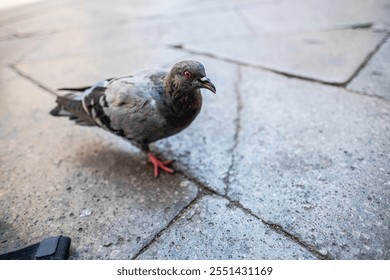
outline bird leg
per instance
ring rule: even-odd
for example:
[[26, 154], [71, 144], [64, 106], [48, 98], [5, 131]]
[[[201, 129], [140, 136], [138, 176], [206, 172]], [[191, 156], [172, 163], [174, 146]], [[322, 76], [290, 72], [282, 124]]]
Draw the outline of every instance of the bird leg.
[[169, 165], [173, 163], [174, 160], [166, 161], [162, 161], [158, 159], [155, 155], [150, 152], [148, 152], [148, 160], [153, 164], [154, 168], [154, 174], [155, 178], [157, 178], [159, 174], [159, 169], [169, 173], [173, 173], [176, 171], [173, 169], [168, 167]]

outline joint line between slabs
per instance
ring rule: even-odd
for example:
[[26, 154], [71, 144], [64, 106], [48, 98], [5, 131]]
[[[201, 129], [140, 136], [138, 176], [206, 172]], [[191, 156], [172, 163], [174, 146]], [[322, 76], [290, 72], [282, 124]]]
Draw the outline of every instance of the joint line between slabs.
[[[346, 90], [353, 94], [367, 96], [367, 97], [381, 100], [385, 100], [379, 96], [375, 95], [371, 95], [361, 92], [349, 90], [346, 86], [353, 80], [360, 71], [356, 71], [347, 81], [343, 82], [328, 82], [308, 77], [295, 75], [290, 73], [285, 72], [262, 66], [250, 64], [250, 63], [222, 57], [212, 54], [205, 52], [188, 49], [181, 45], [172, 45], [168, 47], [175, 49], [179, 49], [186, 53], [195, 55], [199, 55], [204, 56], [221, 61], [227, 62], [232, 64], [250, 68], [255, 69], [261, 70], [283, 76], [288, 78], [295, 79], [303, 81], [315, 83], [320, 85], [333, 86], [331, 87], [341, 88]], [[390, 32], [372, 52], [366, 58], [366, 63], [363, 62], [361, 66], [358, 67], [361, 71], [370, 59], [376, 52], [385, 42], [389, 38]]]
[[199, 190], [197, 195], [190, 203], [180, 210], [178, 214], [172, 218], [172, 220], [163, 228], [145, 245], [130, 259], [135, 260], [154, 244], [155, 244], [160, 237], [175, 224], [176, 221], [181, 218], [184, 214], [188, 212], [189, 209], [193, 207], [193, 205], [197, 203], [205, 194], [198, 189]]
[[232, 147], [228, 149], [228, 154], [231, 154], [231, 161], [227, 171], [226, 175], [223, 179], [225, 186], [225, 195], [228, 195], [231, 183], [231, 177], [233, 169], [236, 164], [236, 157], [235, 153], [238, 145], [241, 128], [241, 115], [243, 104], [240, 89], [242, 78], [242, 73], [241, 66], [237, 64], [237, 79], [234, 85], [234, 93], [235, 91], [237, 105], [236, 106], [236, 117], [234, 120], [234, 129], [235, 129], [233, 137], [233, 143]]
[[20, 70], [13, 64], [11, 64], [7, 66], [21, 77], [29, 81], [50, 94], [56, 96], [58, 95], [52, 90], [43, 84], [39, 82], [30, 76], [24, 73]]

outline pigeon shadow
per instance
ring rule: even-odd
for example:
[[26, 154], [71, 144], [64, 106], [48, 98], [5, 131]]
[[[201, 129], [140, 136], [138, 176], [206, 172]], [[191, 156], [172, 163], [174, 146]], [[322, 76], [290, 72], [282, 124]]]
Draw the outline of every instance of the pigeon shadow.
[[77, 154], [76, 160], [78, 167], [76, 176], [80, 176], [82, 170], [82, 176], [88, 176], [89, 180], [102, 181], [108, 181], [111, 185], [136, 187], [141, 186], [145, 190], [158, 187], [176, 185], [184, 178], [178, 174], [171, 174], [161, 173], [158, 178], [154, 178], [153, 168], [152, 164], [148, 163], [145, 153], [141, 152], [130, 146], [128, 148], [123, 145], [111, 145], [91, 143], [86, 145], [80, 146], [80, 150]]

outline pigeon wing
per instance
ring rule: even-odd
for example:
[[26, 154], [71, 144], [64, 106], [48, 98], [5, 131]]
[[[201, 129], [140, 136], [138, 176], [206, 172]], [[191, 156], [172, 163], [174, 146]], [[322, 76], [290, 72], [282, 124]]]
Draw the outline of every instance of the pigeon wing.
[[147, 144], [153, 142], [166, 136], [166, 122], [157, 105], [162, 102], [163, 84], [163, 79], [167, 73], [163, 72], [150, 71], [148, 72], [142, 72], [136, 75], [126, 77], [124, 76], [112, 80], [108, 85], [105, 94], [107, 105], [104, 109], [105, 114], [109, 117], [111, 129], [115, 131], [121, 131], [124, 137], [136, 144], [141, 145]]
[[74, 91], [63, 96], [57, 97], [57, 107], [52, 110], [51, 114], [57, 116], [67, 116], [79, 125], [94, 126], [99, 126], [119, 136], [124, 137], [137, 146], [144, 146], [150, 143], [167, 136], [166, 125], [166, 119], [161, 115], [158, 105], [162, 103], [163, 82], [166, 72], [158, 71], [146, 71], [135, 74], [122, 76], [108, 80], [98, 82], [93, 87], [71, 88], [63, 89]]

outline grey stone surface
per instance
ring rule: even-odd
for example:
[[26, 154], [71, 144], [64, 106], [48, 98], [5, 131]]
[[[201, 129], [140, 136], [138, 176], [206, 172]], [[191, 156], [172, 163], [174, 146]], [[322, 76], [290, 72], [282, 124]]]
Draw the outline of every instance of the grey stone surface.
[[242, 100], [241, 128], [235, 153], [235, 158], [240, 158], [233, 167], [232, 180], [227, 196], [239, 201], [264, 219], [283, 226], [287, 231], [298, 236], [338, 259], [389, 259], [389, 193], [390, 103], [350, 93], [342, 89], [285, 78], [272, 74], [250, 69], [243, 68], [243, 79], [240, 89]]
[[[10, 20], [10, 22], [5, 22], [5, 25], [9, 28], [25, 33], [32, 34], [46, 34], [57, 33], [61, 31], [82, 29], [95, 28], [97, 24], [116, 24], [120, 23], [121, 18], [117, 18], [114, 16], [104, 12], [104, 10], [98, 10], [84, 9], [82, 2], [69, 5], [56, 1], [57, 5], [53, 6], [56, 3], [52, 3], [53, 9], [42, 9], [37, 17], [35, 13], [32, 15], [14, 20]], [[47, 24], [49, 22], [52, 24]]]
[[[52, 235], [64, 234], [72, 238], [71, 259], [188, 258], [227, 259], [231, 258], [298, 259], [324, 258], [347, 259], [389, 259], [389, 246], [390, 126], [390, 106], [387, 93], [389, 33], [389, 0], [358, 1], [216, 0], [155, 1], [116, 1], [114, 6], [107, 0], [60, 0], [41, 2], [6, 11], [0, 11], [0, 245], [0, 253], [20, 248]], [[216, 96], [204, 91], [204, 103], [201, 113], [192, 125], [181, 133], [157, 143], [152, 148], [162, 157], [176, 160], [174, 165], [178, 172], [174, 175], [164, 174], [156, 181], [144, 154], [124, 141], [96, 128], [79, 127], [65, 119], [56, 119], [48, 115], [55, 98], [47, 91], [66, 86], [84, 86], [101, 79], [149, 68], [167, 68], [182, 59], [197, 59], [205, 65], [208, 74], [217, 87]]]
[[331, 83], [346, 83], [365, 59], [383, 39], [385, 35], [380, 33], [358, 30], [332, 30], [332, 31], [289, 33], [282, 36], [276, 33], [269, 34], [265, 34], [260, 37], [255, 37], [251, 36], [233, 39], [229, 39], [200, 43], [188, 43], [187, 48], [197, 52], [210, 54], [214, 56], [252, 65], [269, 68], [278, 71], [297, 76], [299, 76]]
[[352, 81], [348, 86], [348, 88], [357, 91], [362, 92], [369, 95], [374, 95], [382, 97], [390, 101], [390, 41], [388, 40], [384, 44], [372, 58], [364, 68]]
[[343, 28], [355, 26], [372, 26], [378, 28], [390, 28], [390, 2], [387, 0], [373, 0], [369, 1], [361, 0], [327, 0], [323, 1], [309, 0], [293, 1], [283, 0], [281, 1], [273, 1], [267, 5], [249, 5], [241, 7], [241, 12], [253, 28], [257, 33], [270, 32], [278, 32], [285, 33], [290, 32], [339, 28]]
[[11, 64], [15, 63], [19, 61], [30, 52], [36, 48], [41, 43], [35, 38], [18, 38], [18, 39], [7, 37], [7, 40], [0, 40], [0, 64]]
[[196, 197], [198, 191], [196, 186], [181, 176], [162, 175], [157, 181], [152, 176], [152, 166], [147, 166], [145, 156], [120, 139], [109, 135], [102, 130], [77, 127], [67, 120], [51, 118], [47, 115], [53, 103], [53, 98], [32, 84], [20, 78], [9, 75], [8, 83], [3, 83], [0, 98], [1, 125], [0, 142], [1, 155], [0, 196], [0, 253], [14, 250], [38, 242], [45, 237], [63, 234], [72, 237], [72, 259], [127, 259], [132, 257], [171, 221], [173, 217]]
[[137, 259], [281, 259], [316, 259], [308, 251], [297, 244], [270, 229], [257, 219], [232, 205], [226, 200], [215, 196], [207, 196], [202, 198], [184, 215], [155, 242], [144, 252]]
[[[200, 114], [191, 126], [181, 133], [159, 142], [154, 145], [163, 153], [164, 157], [175, 159], [175, 165], [188, 174], [198, 178], [205, 184], [222, 194], [225, 192], [225, 180], [231, 161], [231, 150], [234, 144], [235, 125], [233, 121], [237, 118], [236, 109], [237, 105], [236, 92], [233, 90], [238, 82], [238, 67], [228, 63], [198, 56], [185, 55], [181, 52], [174, 50], [158, 50], [153, 49], [129, 53], [123, 53], [96, 58], [95, 56], [77, 56], [60, 59], [42, 60], [33, 59], [17, 65], [18, 69], [30, 77], [41, 82], [45, 86], [53, 90], [60, 87], [69, 86], [85, 86], [103, 78], [102, 73], [107, 77], [115, 76], [136, 70], [162, 66], [169, 67], [176, 61], [183, 59], [194, 59], [202, 61], [206, 68], [207, 74], [218, 87], [216, 96], [205, 90], [203, 96], [203, 106]], [[123, 64], [123, 60], [132, 61], [131, 65]], [[71, 69], [78, 69], [72, 72]], [[219, 136], [223, 133], [223, 137]]]

